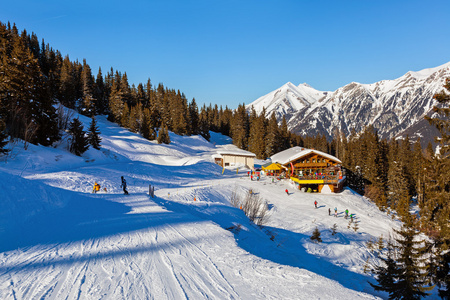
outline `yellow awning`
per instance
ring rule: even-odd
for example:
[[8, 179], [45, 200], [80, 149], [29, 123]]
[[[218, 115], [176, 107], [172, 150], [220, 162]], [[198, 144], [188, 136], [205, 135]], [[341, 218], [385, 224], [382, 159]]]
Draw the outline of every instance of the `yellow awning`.
[[283, 170], [282, 166], [281, 165], [276, 163], [273, 163], [267, 166], [262, 166], [262, 169], [265, 170]]
[[291, 180], [300, 184], [323, 184], [324, 182], [324, 180], [314, 180], [310, 179], [306, 180], [302, 180], [294, 177], [290, 177]]

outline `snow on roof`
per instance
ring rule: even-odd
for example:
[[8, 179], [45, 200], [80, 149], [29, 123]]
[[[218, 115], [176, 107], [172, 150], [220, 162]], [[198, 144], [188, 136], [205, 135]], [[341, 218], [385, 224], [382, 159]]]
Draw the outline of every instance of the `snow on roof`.
[[302, 147], [296, 146], [273, 155], [271, 158], [272, 162], [276, 162], [281, 164], [283, 165], [288, 163], [294, 160], [304, 156], [311, 153], [315, 153], [319, 155], [327, 158], [338, 163], [342, 163], [339, 159], [333, 156], [323, 152], [317, 150], [304, 148]]
[[237, 149], [235, 150], [221, 150], [217, 152], [218, 154], [223, 156], [224, 155], [230, 155], [241, 156], [245, 156], [256, 157], [256, 154], [253, 153], [248, 151]]

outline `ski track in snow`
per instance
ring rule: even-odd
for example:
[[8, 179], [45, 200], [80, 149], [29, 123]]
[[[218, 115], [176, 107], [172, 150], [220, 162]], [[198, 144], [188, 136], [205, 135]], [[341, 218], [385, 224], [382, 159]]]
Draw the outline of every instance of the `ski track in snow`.
[[[260, 182], [253, 182], [245, 175], [229, 169], [222, 175], [222, 169], [212, 163], [210, 155], [222, 145], [214, 146], [198, 137], [178, 137], [171, 134], [172, 145], [157, 145], [99, 118], [98, 122], [105, 147], [101, 151], [89, 150], [83, 158], [75, 157], [63, 150], [30, 145], [30, 150], [16, 153], [16, 159], [0, 163], [0, 182], [17, 182], [17, 186], [8, 190], [2, 208], [10, 206], [3, 214], [5, 230], [0, 231], [0, 299], [373, 299], [386, 296], [374, 292], [366, 281], [371, 279], [362, 273], [363, 262], [369, 254], [363, 245], [369, 239], [388, 234], [391, 226], [397, 224], [364, 199], [348, 191], [335, 195], [308, 194], [297, 191], [287, 182], [272, 182], [263, 176]], [[269, 203], [271, 218], [264, 230], [252, 225], [239, 209], [231, 207], [228, 200], [233, 191], [244, 194], [249, 188]], [[347, 228], [347, 222], [340, 213], [338, 218], [328, 216], [328, 207], [337, 206], [341, 213], [347, 207], [355, 214], [360, 226], [358, 234]], [[315, 227], [320, 228], [324, 242], [320, 244], [312, 243], [309, 238]], [[123, 195], [119, 186], [121, 174], [127, 179], [130, 195]], [[99, 182], [108, 192], [91, 193], [93, 181]], [[16, 190], [33, 188], [33, 197], [19, 195]], [[148, 183], [156, 186], [155, 198], [148, 197]], [[243, 226], [238, 234], [225, 229], [236, 224]], [[328, 230], [336, 222], [339, 234], [333, 237]], [[48, 164], [28, 163], [32, 155], [35, 162], [47, 160]], [[314, 209], [313, 200], [319, 201], [319, 209]], [[90, 119], [80, 116], [81, 120], [88, 124]], [[292, 193], [288, 196], [283, 192], [286, 187]], [[276, 237], [270, 241], [269, 233]]]

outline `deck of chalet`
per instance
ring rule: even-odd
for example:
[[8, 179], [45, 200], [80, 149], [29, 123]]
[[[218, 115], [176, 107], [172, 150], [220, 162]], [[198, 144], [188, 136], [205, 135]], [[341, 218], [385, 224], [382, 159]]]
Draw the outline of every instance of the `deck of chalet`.
[[317, 150], [300, 147], [294, 147], [276, 154], [271, 157], [272, 163], [277, 163], [285, 169], [285, 173], [296, 185], [300, 189], [306, 190], [311, 189], [312, 191], [323, 192], [334, 192], [334, 193], [342, 191], [345, 179], [345, 175], [341, 167], [342, 162], [338, 158], [323, 152]]

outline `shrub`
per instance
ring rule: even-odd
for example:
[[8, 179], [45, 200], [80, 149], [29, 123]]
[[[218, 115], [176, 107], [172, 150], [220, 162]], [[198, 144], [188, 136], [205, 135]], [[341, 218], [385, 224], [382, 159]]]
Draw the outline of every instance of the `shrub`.
[[312, 236], [310, 238], [311, 240], [319, 243], [323, 241], [322, 240], [320, 236], [321, 235], [319, 229], [318, 230], [317, 226], [313, 232]]

